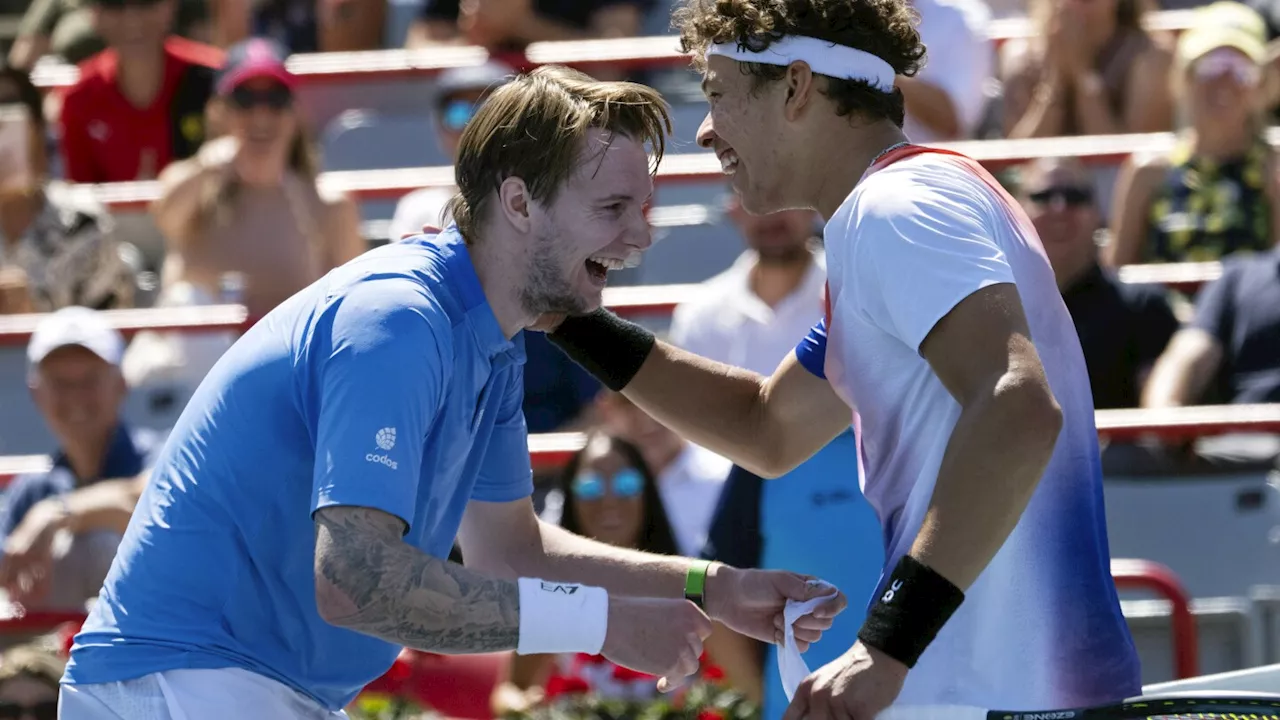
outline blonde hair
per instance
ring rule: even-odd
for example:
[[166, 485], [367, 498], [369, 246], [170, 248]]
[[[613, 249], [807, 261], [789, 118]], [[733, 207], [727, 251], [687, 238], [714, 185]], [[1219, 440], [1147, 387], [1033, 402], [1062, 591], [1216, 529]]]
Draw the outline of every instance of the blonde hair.
[[558, 66], [546, 66], [518, 77], [494, 91], [466, 126], [460, 138], [454, 176], [459, 190], [447, 205], [446, 216], [456, 222], [466, 242], [474, 242], [490, 197], [508, 177], [520, 177], [527, 185], [533, 200], [549, 203], [578, 166], [588, 131], [593, 128], [628, 137], [652, 148], [654, 172], [665, 149], [665, 138], [672, 130], [669, 111], [658, 90], [631, 82], [600, 82], [576, 70]]

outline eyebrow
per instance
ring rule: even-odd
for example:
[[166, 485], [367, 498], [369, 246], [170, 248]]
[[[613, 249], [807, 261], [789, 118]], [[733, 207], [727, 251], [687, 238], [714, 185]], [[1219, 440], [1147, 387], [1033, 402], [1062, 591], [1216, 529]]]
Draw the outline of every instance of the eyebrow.
[[624, 202], [635, 202], [636, 199], [634, 195], [623, 193], [616, 193], [598, 199], [597, 202], [603, 203]]

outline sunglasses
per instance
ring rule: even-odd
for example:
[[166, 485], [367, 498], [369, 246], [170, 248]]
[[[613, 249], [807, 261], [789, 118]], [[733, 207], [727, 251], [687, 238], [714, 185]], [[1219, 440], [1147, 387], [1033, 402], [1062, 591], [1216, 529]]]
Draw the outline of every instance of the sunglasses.
[[230, 93], [228, 97], [230, 104], [239, 110], [249, 110], [255, 107], [261, 106], [278, 111], [288, 109], [293, 104], [293, 93], [283, 85], [277, 84], [265, 89], [253, 89], [243, 86], [236, 87]]
[[1067, 206], [1076, 207], [1091, 204], [1093, 200], [1092, 190], [1076, 187], [1052, 187], [1042, 190], [1029, 193], [1028, 198], [1034, 203], [1040, 205], [1048, 205], [1059, 199]]
[[57, 720], [58, 700], [48, 700], [30, 705], [24, 705], [16, 703], [0, 701], [0, 720], [23, 720], [27, 718], [34, 718], [34, 720]]
[[439, 110], [440, 122], [445, 129], [452, 132], [461, 132], [474, 115], [476, 110], [475, 104], [466, 100], [452, 100], [443, 104]]
[[1258, 66], [1237, 52], [1227, 48], [1219, 48], [1208, 53], [1195, 62], [1194, 71], [1197, 78], [1201, 80], [1212, 80], [1226, 76], [1235, 80], [1239, 85], [1250, 86], [1255, 85], [1260, 78], [1261, 71]]
[[[616, 497], [625, 499], [634, 498], [640, 495], [644, 485], [644, 478], [637, 469], [627, 468], [620, 471], [613, 476], [611, 484], [611, 494]], [[574, 478], [572, 489], [575, 498], [586, 501], [602, 499], [606, 493], [605, 483], [599, 474], [587, 471]]]

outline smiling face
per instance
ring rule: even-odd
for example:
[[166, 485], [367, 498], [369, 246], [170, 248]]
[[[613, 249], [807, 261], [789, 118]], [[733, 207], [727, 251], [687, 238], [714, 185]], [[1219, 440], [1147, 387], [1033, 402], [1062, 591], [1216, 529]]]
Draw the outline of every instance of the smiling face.
[[293, 95], [289, 88], [273, 79], [263, 77], [248, 80], [235, 87], [225, 98], [228, 109], [228, 129], [246, 151], [252, 154], [270, 154], [285, 155], [298, 129], [298, 119], [295, 112]]
[[116, 425], [120, 408], [127, 392], [125, 383], [119, 370], [88, 349], [72, 344], [50, 352], [35, 369], [32, 377], [31, 389], [35, 402], [55, 435], [65, 445], [89, 438], [105, 437]]
[[1231, 47], [1219, 47], [1196, 59], [1186, 71], [1186, 103], [1193, 122], [1200, 123], [1207, 121], [1217, 127], [1244, 126], [1254, 109], [1262, 74], [1260, 66], [1241, 52]]
[[521, 292], [521, 302], [528, 313], [586, 313], [600, 307], [608, 271], [638, 265], [640, 254], [650, 246], [653, 237], [644, 211], [654, 191], [648, 156], [643, 145], [630, 138], [593, 129], [588, 132], [582, 159], [566, 182], [552, 196], [549, 203], [529, 202], [530, 242], [525, 285]]
[[708, 58], [702, 86], [710, 107], [697, 135], [698, 145], [714, 151], [735, 192], [740, 196], [743, 209], [754, 214], [765, 214], [798, 206], [798, 202], [788, 197], [788, 189], [797, 186], [791, 181], [794, 171], [786, 160], [796, 154], [787, 151], [784, 114], [787, 86], [786, 82], [765, 82], [756, 87], [754, 78], [741, 72], [736, 61], [722, 56]]
[[637, 547], [644, 522], [644, 473], [630, 463], [606, 436], [597, 436], [584, 448], [580, 469], [567, 490], [573, 494], [573, 508], [578, 526], [587, 537], [619, 547]]

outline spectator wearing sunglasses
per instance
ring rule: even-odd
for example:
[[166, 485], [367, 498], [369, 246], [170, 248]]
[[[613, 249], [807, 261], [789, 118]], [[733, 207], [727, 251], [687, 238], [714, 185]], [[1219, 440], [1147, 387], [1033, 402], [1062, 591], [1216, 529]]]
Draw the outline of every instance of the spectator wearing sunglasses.
[[215, 70], [222, 62], [222, 53], [215, 48], [171, 35], [178, 0], [92, 0], [94, 23], [107, 48], [81, 64], [79, 80], [65, 93], [60, 113], [61, 146], [67, 179], [79, 183], [100, 183], [153, 179], [173, 161], [193, 156], [205, 139], [205, 108], [212, 93]]
[[[678, 554], [673, 531], [657, 489], [657, 481], [638, 448], [614, 436], [593, 431], [583, 449], [576, 453], [565, 466], [559, 479], [563, 504], [551, 502], [549, 508], [559, 507], [559, 525], [569, 531], [613, 546], [667, 555]], [[656, 694], [656, 678], [617, 667], [601, 657], [580, 655], [513, 655], [507, 680], [497, 686], [491, 699], [495, 716], [521, 711], [564, 692], [590, 692], [603, 697], [637, 698]]]
[[1188, 123], [1170, 154], [1133, 156], [1123, 167], [1116, 183], [1110, 243], [1104, 251], [1104, 262], [1112, 266], [1144, 262], [1175, 262], [1215, 260], [1235, 253], [1264, 250], [1273, 246], [1280, 223], [1280, 203], [1276, 202], [1276, 151], [1265, 141], [1260, 88], [1265, 51], [1265, 23], [1256, 12], [1237, 2], [1219, 2], [1197, 10], [1194, 22], [1178, 39], [1177, 64], [1171, 79], [1178, 92], [1179, 110]]
[[679, 554], [696, 558], [705, 545], [712, 518], [726, 478], [732, 466], [729, 460], [686, 440], [657, 421], [619, 392], [603, 390], [595, 402], [596, 415], [607, 432], [636, 446], [656, 478], [656, 486], [674, 535]]
[[360, 254], [366, 248], [359, 229], [358, 208], [347, 196], [322, 193], [318, 185], [315, 149], [294, 103], [295, 78], [286, 67], [284, 50], [274, 42], [257, 38], [233, 47], [217, 80], [217, 101], [225, 115], [228, 135], [206, 145], [196, 158], [175, 164], [161, 176], [162, 194], [152, 212], [169, 245], [160, 304], [186, 303], [193, 292], [204, 303], [218, 300], [229, 277], [234, 277], [251, 316], [259, 317], [333, 268]]
[[41, 647], [33, 643], [13, 647], [0, 656], [0, 720], [57, 720], [59, 682], [65, 663], [53, 650]]
[[1096, 237], [1100, 226], [1100, 214], [1094, 202], [1091, 176], [1079, 161], [1070, 157], [1038, 160], [1021, 168], [1020, 200], [1038, 232], [1068, 310], [1074, 322], [1083, 351], [1096, 409], [1138, 407], [1147, 374], [1179, 327], [1164, 291], [1155, 286], [1121, 283], [1112, 271], [1099, 267]]

